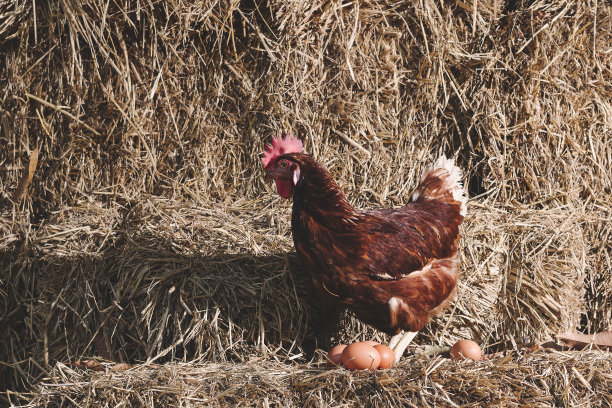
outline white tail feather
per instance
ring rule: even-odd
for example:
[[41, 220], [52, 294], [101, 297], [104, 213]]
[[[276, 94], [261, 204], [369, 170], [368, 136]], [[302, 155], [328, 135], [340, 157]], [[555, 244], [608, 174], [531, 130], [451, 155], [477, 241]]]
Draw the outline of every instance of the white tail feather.
[[[444, 169], [448, 174], [444, 179], [444, 184], [441, 191], [436, 193], [441, 193], [444, 191], [451, 191], [454, 200], [461, 203], [460, 214], [465, 217], [467, 210], [467, 203], [468, 199], [462, 184], [462, 170], [454, 164], [454, 160], [442, 155], [436, 161], [424, 174], [423, 179], [424, 180], [430, 175], [442, 176], [444, 174], [435, 174], [438, 169]], [[419, 198], [420, 193], [418, 189], [413, 194], [412, 199], [413, 201]]]

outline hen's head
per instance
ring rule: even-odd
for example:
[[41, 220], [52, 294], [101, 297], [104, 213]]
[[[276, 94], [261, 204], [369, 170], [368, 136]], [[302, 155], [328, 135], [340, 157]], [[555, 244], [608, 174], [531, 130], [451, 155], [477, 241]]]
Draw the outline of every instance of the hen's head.
[[301, 153], [303, 149], [302, 141], [288, 134], [283, 138], [280, 136], [272, 138], [272, 144], [267, 146], [266, 150], [263, 154], [262, 160], [266, 174], [266, 180], [274, 179], [279, 195], [286, 199], [291, 198], [293, 189], [300, 179], [300, 169], [298, 164], [287, 155], [293, 153]]

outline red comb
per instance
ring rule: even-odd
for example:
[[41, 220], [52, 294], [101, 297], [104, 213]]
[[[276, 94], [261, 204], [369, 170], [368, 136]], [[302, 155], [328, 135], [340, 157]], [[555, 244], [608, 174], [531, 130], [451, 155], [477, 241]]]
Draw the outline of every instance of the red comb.
[[274, 162], [277, 157], [286, 153], [301, 153], [303, 149], [302, 141], [289, 134], [288, 133], [284, 139], [280, 136], [272, 137], [272, 145], [267, 144], [267, 149], [263, 154], [262, 161], [265, 169]]

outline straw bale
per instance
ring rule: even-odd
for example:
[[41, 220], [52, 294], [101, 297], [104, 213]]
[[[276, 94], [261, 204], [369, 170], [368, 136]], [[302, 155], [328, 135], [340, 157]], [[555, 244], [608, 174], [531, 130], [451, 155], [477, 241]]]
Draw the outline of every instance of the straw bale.
[[522, 344], [535, 340], [539, 341], [564, 331], [571, 331], [579, 328], [581, 316], [586, 313], [584, 286], [586, 256], [582, 230], [579, 223], [580, 215], [567, 209], [545, 210], [525, 211], [513, 214], [509, 232], [509, 248], [508, 271], [505, 278], [505, 285], [498, 301], [504, 333], [514, 333], [508, 340], [515, 342], [516, 337], [520, 339]]
[[314, 364], [284, 364], [271, 360], [258, 358], [230, 365], [217, 363], [197, 364], [168, 364], [156, 367], [137, 366], [127, 371], [115, 371], [107, 364], [104, 372], [91, 372], [58, 363], [47, 379], [38, 386], [35, 398], [23, 407], [77, 405], [83, 407], [98, 406], [98, 404], [147, 407], [161, 406], [282, 406], [286, 407], [335, 406], [378, 407], [401, 406], [492, 406], [516, 407], [529, 405], [534, 407], [573, 406], [604, 407], [612, 403], [608, 388], [612, 381], [610, 359], [601, 352], [569, 352], [552, 354], [536, 352], [530, 355], [516, 355], [484, 362], [460, 363], [439, 356], [434, 358], [421, 357], [392, 369], [378, 372], [352, 372], [342, 369], [330, 369]]
[[[447, 345], [462, 337], [472, 337], [493, 352], [547, 339], [557, 332], [576, 328], [589, 333], [612, 329], [612, 71], [612, 9], [602, 1], [423, 1], [305, 2], [300, 1], [106, 2], [102, 1], [0, 2], [0, 230], [0, 340], [0, 372], [10, 389], [30, 389], [45, 376], [77, 381], [62, 388], [71, 398], [96, 389], [83, 372], [67, 372], [61, 364], [96, 355], [116, 361], [183, 362], [166, 370], [204, 373], [209, 368], [188, 364], [193, 360], [227, 368], [238, 385], [252, 358], [276, 359], [275, 366], [256, 383], [264, 390], [275, 390], [285, 373], [303, 366], [333, 342], [384, 337], [346, 314], [332, 313], [312, 292], [292, 249], [289, 206], [263, 181], [259, 153], [270, 134], [289, 131], [304, 139], [306, 149], [330, 170], [353, 204], [362, 208], [403, 205], [428, 164], [441, 152], [456, 158], [463, 169], [471, 200], [461, 240], [462, 275], [456, 302], [415, 338], [415, 343]], [[546, 354], [533, 363], [541, 373], [563, 373], [563, 387], [541, 384], [554, 399], [532, 400], [533, 404], [573, 405], [593, 394], [563, 394], [576, 377], [565, 362], [546, 372]], [[24, 198], [17, 204], [11, 200], [35, 148], [39, 148], [38, 165]], [[361, 390], [355, 396], [363, 397], [375, 382], [337, 373], [320, 378]], [[297, 402], [331, 405], [337, 391], [306, 387]], [[513, 381], [523, 381], [520, 367], [485, 391], [484, 401], [497, 401]], [[449, 389], [429, 383], [423, 404], [444, 405]], [[50, 384], [34, 392], [33, 401], [61, 398]], [[162, 401], [134, 389], [131, 401]], [[374, 393], [367, 401], [402, 401]], [[118, 389], [104, 388], [106, 398], [119, 398]], [[588, 382], [597, 379], [576, 368]], [[477, 403], [461, 393], [463, 403]]]

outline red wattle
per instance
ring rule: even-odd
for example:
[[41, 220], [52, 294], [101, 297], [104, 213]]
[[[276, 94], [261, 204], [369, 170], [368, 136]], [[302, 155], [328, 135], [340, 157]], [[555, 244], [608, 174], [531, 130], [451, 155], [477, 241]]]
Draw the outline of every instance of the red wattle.
[[291, 182], [287, 180], [279, 179], [275, 179], [277, 190], [279, 195], [284, 198], [287, 199], [291, 198], [292, 194]]

